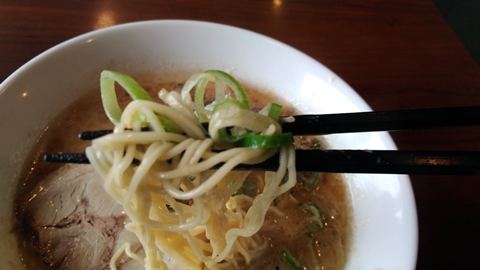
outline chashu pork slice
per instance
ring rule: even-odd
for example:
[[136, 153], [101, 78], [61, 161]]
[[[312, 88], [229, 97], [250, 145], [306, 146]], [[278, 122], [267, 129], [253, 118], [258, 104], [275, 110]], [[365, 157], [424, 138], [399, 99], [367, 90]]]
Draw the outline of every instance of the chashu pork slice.
[[[19, 200], [20, 222], [23, 230], [31, 235], [31, 243], [26, 243], [41, 259], [45, 267], [49, 269], [107, 269], [111, 257], [120, 245], [127, 241], [132, 244], [132, 251], [141, 251], [141, 246], [135, 235], [123, 228], [128, 219], [120, 205], [104, 191], [103, 182], [90, 165], [83, 165], [67, 164], [51, 174], [35, 186], [32, 190]], [[139, 269], [143, 268], [140, 264], [124, 256], [117, 264], [122, 269]]]

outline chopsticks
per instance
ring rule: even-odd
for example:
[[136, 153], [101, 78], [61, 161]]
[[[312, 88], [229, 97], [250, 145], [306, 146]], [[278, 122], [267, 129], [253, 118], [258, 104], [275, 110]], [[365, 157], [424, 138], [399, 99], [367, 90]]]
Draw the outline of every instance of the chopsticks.
[[294, 116], [295, 121], [291, 123], [284, 123], [282, 126], [282, 132], [291, 132], [295, 135], [319, 135], [360, 132], [408, 130], [468, 126], [476, 126], [480, 125], [480, 106], [438, 108], [382, 111], [352, 113]]
[[[386, 150], [296, 150], [296, 165], [297, 171], [309, 172], [316, 171], [339, 173], [370, 173], [393, 174], [425, 174], [448, 175], [480, 175], [480, 152], [468, 151], [408, 151]], [[463, 107], [403, 110], [319, 115], [296, 115], [293, 123], [285, 123], [281, 126], [284, 132], [290, 132], [294, 135], [319, 135], [339, 133], [378, 131], [406, 130], [480, 125], [480, 106]], [[68, 153], [66, 154], [47, 154], [44, 158], [48, 162], [88, 163], [88, 159], [84, 153]], [[238, 170], [275, 170], [278, 166], [278, 157], [273, 157], [265, 162], [253, 165], [247, 165], [241, 164], [234, 169]], [[79, 137], [84, 140], [90, 140], [112, 132], [111, 130], [81, 132]]]
[[[449, 175], [480, 175], [480, 152], [470, 151], [407, 151], [385, 150], [296, 150], [296, 169], [300, 172], [314, 172], [349, 173], [392, 174]], [[72, 153], [64, 154], [48, 154], [44, 156], [45, 161], [51, 162], [72, 163], [89, 164], [88, 159], [84, 153]], [[277, 155], [261, 163], [251, 165], [241, 164], [235, 167], [235, 170], [251, 170], [276, 171], [278, 167], [278, 155]], [[139, 165], [138, 161], [134, 160], [133, 165]], [[223, 164], [221, 163], [213, 168], [218, 168]]]
[[[480, 125], [480, 106], [472, 106], [468, 107], [435, 108], [427, 109], [418, 109], [368, 112], [334, 114], [312, 115], [301, 115], [293, 116], [296, 121], [289, 123], [283, 123], [282, 128], [283, 132], [292, 132], [294, 136], [303, 135], [320, 135], [361, 132], [407, 130], [437, 128], [448, 127], [471, 126], [476, 126]], [[112, 132], [111, 130], [99, 130], [97, 131], [87, 131], [79, 134], [79, 138], [83, 140], [91, 140], [102, 136]], [[208, 125], [204, 124], [204, 128], [208, 129]]]

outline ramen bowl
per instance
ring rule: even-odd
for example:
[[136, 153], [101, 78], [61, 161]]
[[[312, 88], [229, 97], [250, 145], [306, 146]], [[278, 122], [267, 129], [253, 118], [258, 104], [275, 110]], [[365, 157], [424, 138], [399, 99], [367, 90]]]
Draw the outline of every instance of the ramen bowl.
[[[41, 54], [17, 70], [0, 85], [0, 189], [2, 193], [0, 200], [0, 238], [4, 242], [0, 247], [0, 264], [14, 269], [22, 269], [22, 263], [14, 230], [14, 201], [20, 178], [24, 158], [52, 119], [68, 105], [90, 90], [98, 88], [100, 72], [105, 69], [111, 69], [128, 74], [135, 74], [151, 72], [167, 74], [184, 71], [218, 69], [227, 71], [239, 80], [283, 98], [303, 113], [315, 114], [366, 111], [371, 109], [351, 87], [325, 66], [299, 51], [273, 39], [245, 30], [223, 25], [203, 22], [170, 20], [172, 21], [149, 21], [120, 25], [88, 33], [67, 41]], [[351, 227], [352, 234], [348, 250], [346, 269], [415, 269], [417, 250], [417, 224], [415, 203], [411, 186], [408, 176], [399, 175], [345, 174], [352, 207]], [[396, 149], [391, 137], [385, 131], [353, 134], [329, 135], [324, 137], [328, 147], [339, 149]]]

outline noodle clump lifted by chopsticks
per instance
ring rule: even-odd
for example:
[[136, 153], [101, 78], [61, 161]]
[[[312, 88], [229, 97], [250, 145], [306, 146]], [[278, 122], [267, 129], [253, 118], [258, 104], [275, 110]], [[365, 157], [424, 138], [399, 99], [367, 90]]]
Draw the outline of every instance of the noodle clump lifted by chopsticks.
[[[145, 269], [168, 269], [164, 254], [175, 261], [190, 269], [237, 269], [239, 261], [246, 264], [262, 255], [269, 242], [256, 233], [263, 227], [267, 211], [276, 211], [272, 205], [273, 200], [293, 187], [296, 183], [295, 158], [292, 134], [283, 134], [278, 122], [281, 106], [273, 103], [258, 112], [251, 111], [246, 93], [237, 81], [223, 71], [212, 70], [193, 75], [185, 84], [180, 93], [163, 89], [159, 93], [159, 97], [165, 104], [155, 103], [143, 88], [127, 75], [105, 70], [101, 76], [101, 86], [102, 98], [107, 115], [115, 125], [114, 133], [95, 139], [86, 151], [89, 161], [104, 180], [104, 187], [108, 194], [121, 204], [130, 220], [124, 227], [136, 234], [144, 250], [142, 254], [132, 252], [127, 242], [114, 254], [110, 264], [112, 269], [116, 269], [117, 260], [124, 254], [144, 265]], [[279, 167], [277, 172], [267, 172], [256, 196], [234, 193], [241, 188], [249, 172], [231, 170], [238, 164], [255, 164], [263, 161], [279, 153]], [[121, 85], [135, 99], [122, 111], [118, 104], [115, 92], [115, 82]], [[216, 99], [210, 104], [204, 105], [204, 92], [208, 83], [215, 83]], [[202, 122], [209, 122], [208, 131], [203, 128]], [[140, 131], [147, 124], [150, 131]], [[191, 92], [194, 88], [193, 99]]]

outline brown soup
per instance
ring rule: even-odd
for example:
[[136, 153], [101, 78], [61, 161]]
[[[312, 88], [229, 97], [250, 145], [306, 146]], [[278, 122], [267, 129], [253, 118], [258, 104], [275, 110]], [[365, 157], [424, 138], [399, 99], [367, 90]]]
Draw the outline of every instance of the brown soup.
[[[108, 264], [112, 255], [121, 242], [131, 240], [132, 235], [126, 234], [123, 226], [126, 218], [120, 207], [102, 191], [101, 185], [94, 184], [93, 178], [98, 178], [89, 165], [62, 165], [43, 162], [42, 158], [45, 153], [68, 152], [83, 152], [90, 142], [77, 139], [78, 133], [86, 130], [111, 129], [112, 125], [104, 114], [98, 89], [80, 98], [59, 114], [42, 135], [26, 160], [22, 184], [19, 190], [16, 207], [17, 229], [24, 264], [27, 269], [109, 269]], [[311, 268], [312, 260], [318, 265], [317, 269], [342, 269], [345, 263], [350, 235], [350, 201], [347, 188], [341, 174], [298, 174], [299, 184], [275, 200], [276, 207], [285, 214], [281, 216], [268, 212], [265, 225], [258, 234], [269, 240], [269, 246], [262, 256], [248, 265], [240, 262], [240, 269], [296, 269], [284, 256], [290, 256], [306, 267]], [[158, 101], [157, 94], [162, 87], [168, 90], [180, 90], [187, 76], [172, 76], [167, 79], [151, 75], [136, 76], [137, 81]], [[255, 109], [260, 108], [270, 101], [278, 100], [251, 88], [245, 88]], [[313, 138], [295, 138], [298, 147], [319, 147], [319, 141]], [[124, 258], [120, 263], [121, 269], [132, 269], [138, 267], [136, 263]], [[125, 106], [131, 100], [124, 92], [117, 91], [121, 105]], [[259, 175], [255, 172], [246, 179], [255, 186]], [[282, 112], [285, 116], [293, 113], [293, 108], [285, 106]], [[140, 246], [136, 245], [133, 249], [139, 250]]]

